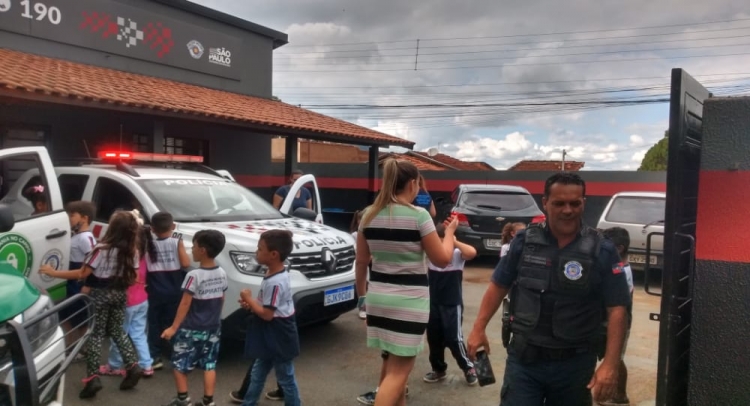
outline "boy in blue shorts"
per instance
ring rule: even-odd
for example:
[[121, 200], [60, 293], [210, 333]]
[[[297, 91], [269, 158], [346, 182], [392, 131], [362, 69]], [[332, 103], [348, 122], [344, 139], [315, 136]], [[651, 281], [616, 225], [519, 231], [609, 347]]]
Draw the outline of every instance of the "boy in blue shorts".
[[247, 356], [255, 360], [250, 376], [250, 384], [243, 400], [242, 406], [256, 406], [261, 394], [268, 374], [272, 368], [276, 371], [277, 383], [283, 390], [285, 406], [300, 406], [300, 397], [294, 373], [293, 359], [299, 355], [300, 350], [289, 274], [284, 262], [293, 250], [292, 233], [286, 230], [270, 230], [261, 234], [256, 255], [257, 262], [267, 267], [266, 274], [262, 282], [258, 298], [254, 300], [250, 289], [241, 291], [240, 302], [244, 308], [253, 312], [254, 316], [247, 334], [245, 351]]
[[204, 395], [202, 401], [196, 402], [197, 406], [215, 406], [213, 399], [216, 381], [216, 365], [220, 345], [221, 313], [224, 301], [224, 293], [228, 287], [226, 272], [216, 264], [215, 258], [225, 247], [225, 236], [217, 230], [201, 230], [195, 234], [193, 241], [192, 254], [195, 261], [200, 263], [200, 267], [188, 272], [182, 285], [183, 295], [173, 324], [162, 333], [161, 338], [172, 340], [173, 346], [172, 359], [177, 395], [167, 406], [189, 406], [191, 401], [188, 395], [188, 386], [187, 375], [194, 366], [204, 370]]

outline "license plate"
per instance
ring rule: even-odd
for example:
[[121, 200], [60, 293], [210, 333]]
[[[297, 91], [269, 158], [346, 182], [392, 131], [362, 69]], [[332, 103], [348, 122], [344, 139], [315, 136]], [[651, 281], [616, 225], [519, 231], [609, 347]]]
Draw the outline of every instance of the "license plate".
[[[646, 262], [646, 255], [630, 254], [628, 256], [628, 261], [632, 263], [645, 264]], [[649, 260], [650, 265], [656, 265], [657, 263], [658, 258], [657, 257], [652, 255]]]
[[324, 306], [334, 305], [335, 304], [345, 302], [350, 300], [354, 300], [355, 296], [354, 285], [347, 286], [328, 290], [324, 291]]
[[486, 247], [491, 248], [501, 248], [502, 246], [502, 240], [496, 239], [486, 239], [485, 242]]

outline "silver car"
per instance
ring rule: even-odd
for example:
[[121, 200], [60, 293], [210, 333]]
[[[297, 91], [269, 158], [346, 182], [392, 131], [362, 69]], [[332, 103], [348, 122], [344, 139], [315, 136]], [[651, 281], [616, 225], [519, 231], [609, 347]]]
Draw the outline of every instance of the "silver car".
[[[621, 192], [613, 196], [603, 212], [597, 227], [602, 230], [613, 227], [621, 227], [627, 230], [631, 239], [628, 260], [633, 270], [644, 271], [646, 262], [646, 252], [648, 235], [652, 233], [664, 233], [664, 226], [666, 194], [655, 192]], [[663, 234], [651, 236], [651, 254], [649, 260], [651, 268], [663, 269]]]

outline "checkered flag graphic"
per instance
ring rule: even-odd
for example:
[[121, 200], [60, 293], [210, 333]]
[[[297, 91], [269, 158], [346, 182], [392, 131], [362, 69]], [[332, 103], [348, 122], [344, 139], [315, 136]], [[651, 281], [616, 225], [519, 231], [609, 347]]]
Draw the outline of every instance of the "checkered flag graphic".
[[144, 38], [144, 32], [138, 29], [138, 26], [136, 22], [130, 19], [127, 20], [127, 24], [123, 17], [118, 17], [117, 21], [119, 28], [119, 32], [116, 38], [120, 41], [126, 40], [126, 47], [136, 46], [138, 41], [142, 41]]

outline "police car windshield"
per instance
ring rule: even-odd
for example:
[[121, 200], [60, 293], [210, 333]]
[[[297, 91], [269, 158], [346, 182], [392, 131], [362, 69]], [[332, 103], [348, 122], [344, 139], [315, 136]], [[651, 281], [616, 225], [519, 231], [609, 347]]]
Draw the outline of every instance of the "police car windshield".
[[217, 179], [159, 179], [138, 181], [160, 209], [171, 213], [176, 221], [187, 222], [210, 222], [276, 219], [283, 218], [280, 212], [267, 202], [249, 190], [235, 183]]

